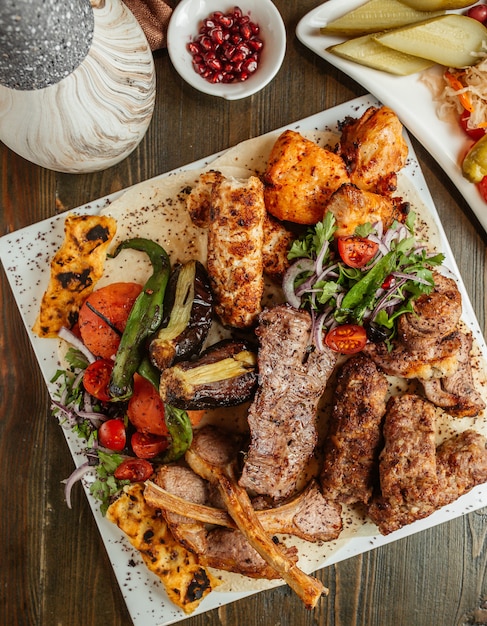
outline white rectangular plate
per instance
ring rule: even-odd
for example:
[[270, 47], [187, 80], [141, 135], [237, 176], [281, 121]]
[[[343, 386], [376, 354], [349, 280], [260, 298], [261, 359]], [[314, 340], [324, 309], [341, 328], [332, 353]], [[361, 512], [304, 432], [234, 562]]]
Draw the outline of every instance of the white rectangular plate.
[[[49, 279], [51, 258], [63, 241], [65, 215], [61, 214], [0, 238], [0, 256], [45, 381], [52, 394], [53, 390], [50, 380], [58, 367], [57, 339], [40, 339], [30, 331], [38, 313], [39, 304]], [[84, 488], [133, 621], [136, 626], [161, 626], [180, 621], [188, 617], [168, 600], [159, 580], [147, 570], [140, 558], [116, 526], [108, 521], [99, 513], [98, 504], [90, 495], [86, 483]], [[352, 534], [323, 546], [312, 546], [306, 569], [313, 571], [478, 509], [487, 504], [487, 485], [483, 485], [431, 516], [406, 527], [386, 537], [376, 534], [377, 528], [371, 523], [366, 523]], [[464, 319], [474, 334], [477, 344], [485, 358], [487, 351], [481, 332], [437, 213], [412, 147], [407, 137], [410, 152], [407, 165], [401, 173], [419, 200], [429, 211], [438, 228], [440, 240], [439, 248], [446, 256], [446, 265], [457, 277], [463, 300]], [[364, 96], [294, 123], [287, 127], [299, 131], [337, 131], [337, 122], [348, 116], [358, 117], [370, 106], [379, 104], [373, 96]], [[247, 587], [246, 592], [212, 592], [201, 604], [194, 615], [234, 601], [256, 592], [255, 588]], [[77, 208], [76, 213], [97, 213], [119, 197], [123, 191]], [[66, 439], [76, 465], [83, 463], [82, 444], [69, 430], [64, 430]], [[203, 161], [189, 165], [185, 169], [195, 169], [212, 162], [219, 155], [213, 155]], [[487, 430], [486, 418], [477, 418], [476, 424]], [[472, 421], [463, 419], [459, 423], [466, 428]], [[153, 185], [164, 177], [158, 177], [149, 181]], [[272, 134], [277, 135], [284, 129], [279, 129]]]
[[[403, 77], [396, 76], [348, 61], [326, 51], [328, 47], [345, 40], [341, 37], [321, 34], [319, 29], [327, 23], [363, 4], [367, 0], [329, 0], [308, 13], [299, 22], [296, 31], [297, 38], [311, 50], [355, 80], [383, 103], [393, 109], [406, 127], [426, 148], [445, 171], [472, 209], [483, 228], [487, 231], [487, 205], [482, 199], [476, 187], [461, 175], [461, 158], [470, 142], [459, 125], [442, 121], [437, 117], [435, 104], [428, 87], [419, 80], [419, 74]], [[437, 72], [441, 71], [438, 65]]]

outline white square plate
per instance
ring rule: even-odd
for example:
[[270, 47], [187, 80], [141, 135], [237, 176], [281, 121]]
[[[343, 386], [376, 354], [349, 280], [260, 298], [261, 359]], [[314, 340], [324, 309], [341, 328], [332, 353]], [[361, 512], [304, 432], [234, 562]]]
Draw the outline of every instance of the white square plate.
[[[30, 331], [37, 316], [39, 304], [49, 279], [51, 258], [63, 241], [65, 215], [61, 214], [0, 238], [0, 257], [47, 386], [52, 394], [54, 389], [50, 381], [59, 366], [57, 353], [58, 343], [56, 339], [41, 339]], [[89, 487], [85, 482], [84, 487], [131, 617], [136, 626], [162, 626], [183, 620], [189, 617], [169, 601], [159, 580], [147, 570], [141, 559], [115, 525], [105, 519], [98, 510], [98, 504], [89, 494]], [[353, 532], [346, 532], [337, 541], [322, 545], [307, 544], [310, 553], [302, 568], [310, 572], [478, 509], [487, 504], [487, 484], [475, 489], [452, 504], [430, 516], [385, 537], [377, 534], [377, 528], [371, 523], [360, 524]], [[480, 329], [434, 205], [412, 147], [409, 141], [409, 156], [407, 164], [399, 176], [413, 192], [412, 204], [422, 204], [436, 224], [439, 234], [439, 248], [446, 256], [445, 264], [457, 277], [463, 300], [463, 318], [473, 332], [477, 345], [485, 359], [487, 351]], [[287, 127], [299, 131], [326, 131], [337, 134], [337, 122], [349, 116], [358, 117], [370, 106], [379, 104], [373, 96], [364, 96], [291, 124]], [[194, 614], [198, 614], [257, 592], [250, 584], [245, 591], [233, 592], [214, 591], [206, 597]], [[99, 212], [123, 195], [123, 191], [80, 207], [74, 212], [82, 214]], [[82, 454], [83, 443], [68, 430], [64, 430], [66, 438], [76, 466], [85, 460]], [[475, 420], [466, 418], [456, 420], [461, 429], [473, 426], [487, 434], [487, 418], [480, 417]], [[131, 188], [131, 198], [137, 198], [137, 190], [149, 185], [157, 188], [157, 183], [172, 172]], [[188, 171], [205, 166], [221, 155], [213, 155], [202, 161], [181, 169]], [[279, 129], [261, 138], [267, 144], [284, 129]], [[238, 157], [238, 151], [228, 152], [231, 165], [232, 153]], [[145, 205], [140, 205], [141, 213]]]

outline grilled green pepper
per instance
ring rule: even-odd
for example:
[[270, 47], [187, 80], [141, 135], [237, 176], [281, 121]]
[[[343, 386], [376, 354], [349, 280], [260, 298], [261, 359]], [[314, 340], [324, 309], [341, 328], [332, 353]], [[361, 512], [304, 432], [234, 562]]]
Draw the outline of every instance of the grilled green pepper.
[[471, 148], [464, 159], [462, 165], [463, 176], [472, 183], [480, 183], [487, 174], [487, 135], [485, 135], [475, 143]]
[[193, 433], [192, 426], [188, 415], [186, 411], [175, 407], [169, 404], [165, 404], [165, 420], [171, 439], [170, 447], [166, 451], [158, 460], [163, 463], [169, 463], [177, 460], [183, 456], [192, 443]]
[[158, 243], [142, 238], [134, 238], [123, 241], [117, 248], [111, 256], [115, 257], [124, 249], [134, 249], [144, 252], [148, 255], [153, 268], [153, 272], [135, 302], [128, 318], [117, 353], [109, 387], [111, 398], [115, 401], [122, 401], [128, 399], [133, 393], [133, 377], [143, 359], [143, 351], [146, 339], [156, 331], [160, 325], [163, 318], [163, 302], [166, 288], [170, 273], [170, 260], [164, 249]]

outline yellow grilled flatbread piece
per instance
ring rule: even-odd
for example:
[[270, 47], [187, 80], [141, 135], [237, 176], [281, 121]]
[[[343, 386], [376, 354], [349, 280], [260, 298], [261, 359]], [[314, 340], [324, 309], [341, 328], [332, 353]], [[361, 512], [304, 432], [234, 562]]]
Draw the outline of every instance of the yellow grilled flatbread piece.
[[147, 567], [160, 578], [170, 600], [188, 614], [192, 613], [198, 606], [204, 597], [220, 584], [219, 580], [198, 563], [197, 556], [183, 548], [172, 536], [161, 513], [147, 504], [143, 496], [144, 484], [136, 483], [125, 487], [118, 499], [109, 506], [106, 516], [108, 520], [116, 524], [127, 536], [130, 542], [140, 553]]
[[65, 237], [61, 247], [52, 260], [50, 280], [42, 300], [39, 314], [32, 330], [41, 337], [55, 337], [63, 326], [70, 328], [76, 321], [79, 310], [86, 297], [93, 291], [93, 287], [103, 274], [107, 249], [116, 232], [116, 220], [111, 217], [69, 214], [65, 221]]

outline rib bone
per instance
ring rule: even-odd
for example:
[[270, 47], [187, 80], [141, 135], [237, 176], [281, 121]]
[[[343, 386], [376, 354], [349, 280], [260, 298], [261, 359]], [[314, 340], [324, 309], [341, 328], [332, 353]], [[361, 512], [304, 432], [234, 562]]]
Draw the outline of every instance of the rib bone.
[[[329, 541], [338, 537], [342, 527], [342, 521], [340, 515], [340, 507], [325, 500], [322, 495], [315, 481], [312, 481], [307, 488], [291, 501], [279, 507], [256, 511], [256, 515], [266, 532], [271, 535], [276, 533], [289, 534], [312, 542], [321, 541]], [[145, 485], [144, 497], [150, 506], [171, 511], [204, 523], [222, 526], [229, 528], [238, 528], [231, 516], [224, 510], [205, 505], [194, 503], [171, 493], [151, 481], [147, 481]], [[301, 520], [311, 508], [313, 515], [307, 517], [308, 523], [310, 517], [316, 518], [320, 525], [301, 524]]]
[[247, 492], [237, 484], [235, 473], [234, 458], [233, 454], [227, 455], [224, 448], [226, 442], [225, 435], [212, 427], [206, 427], [196, 433], [191, 447], [186, 454], [186, 459], [191, 468], [198, 474], [218, 487], [228, 511], [239, 529], [248, 541], [267, 563], [273, 567], [302, 600], [306, 607], [310, 609], [315, 607], [320, 597], [329, 592], [319, 580], [306, 574], [287, 558], [266, 532], [253, 508]]

